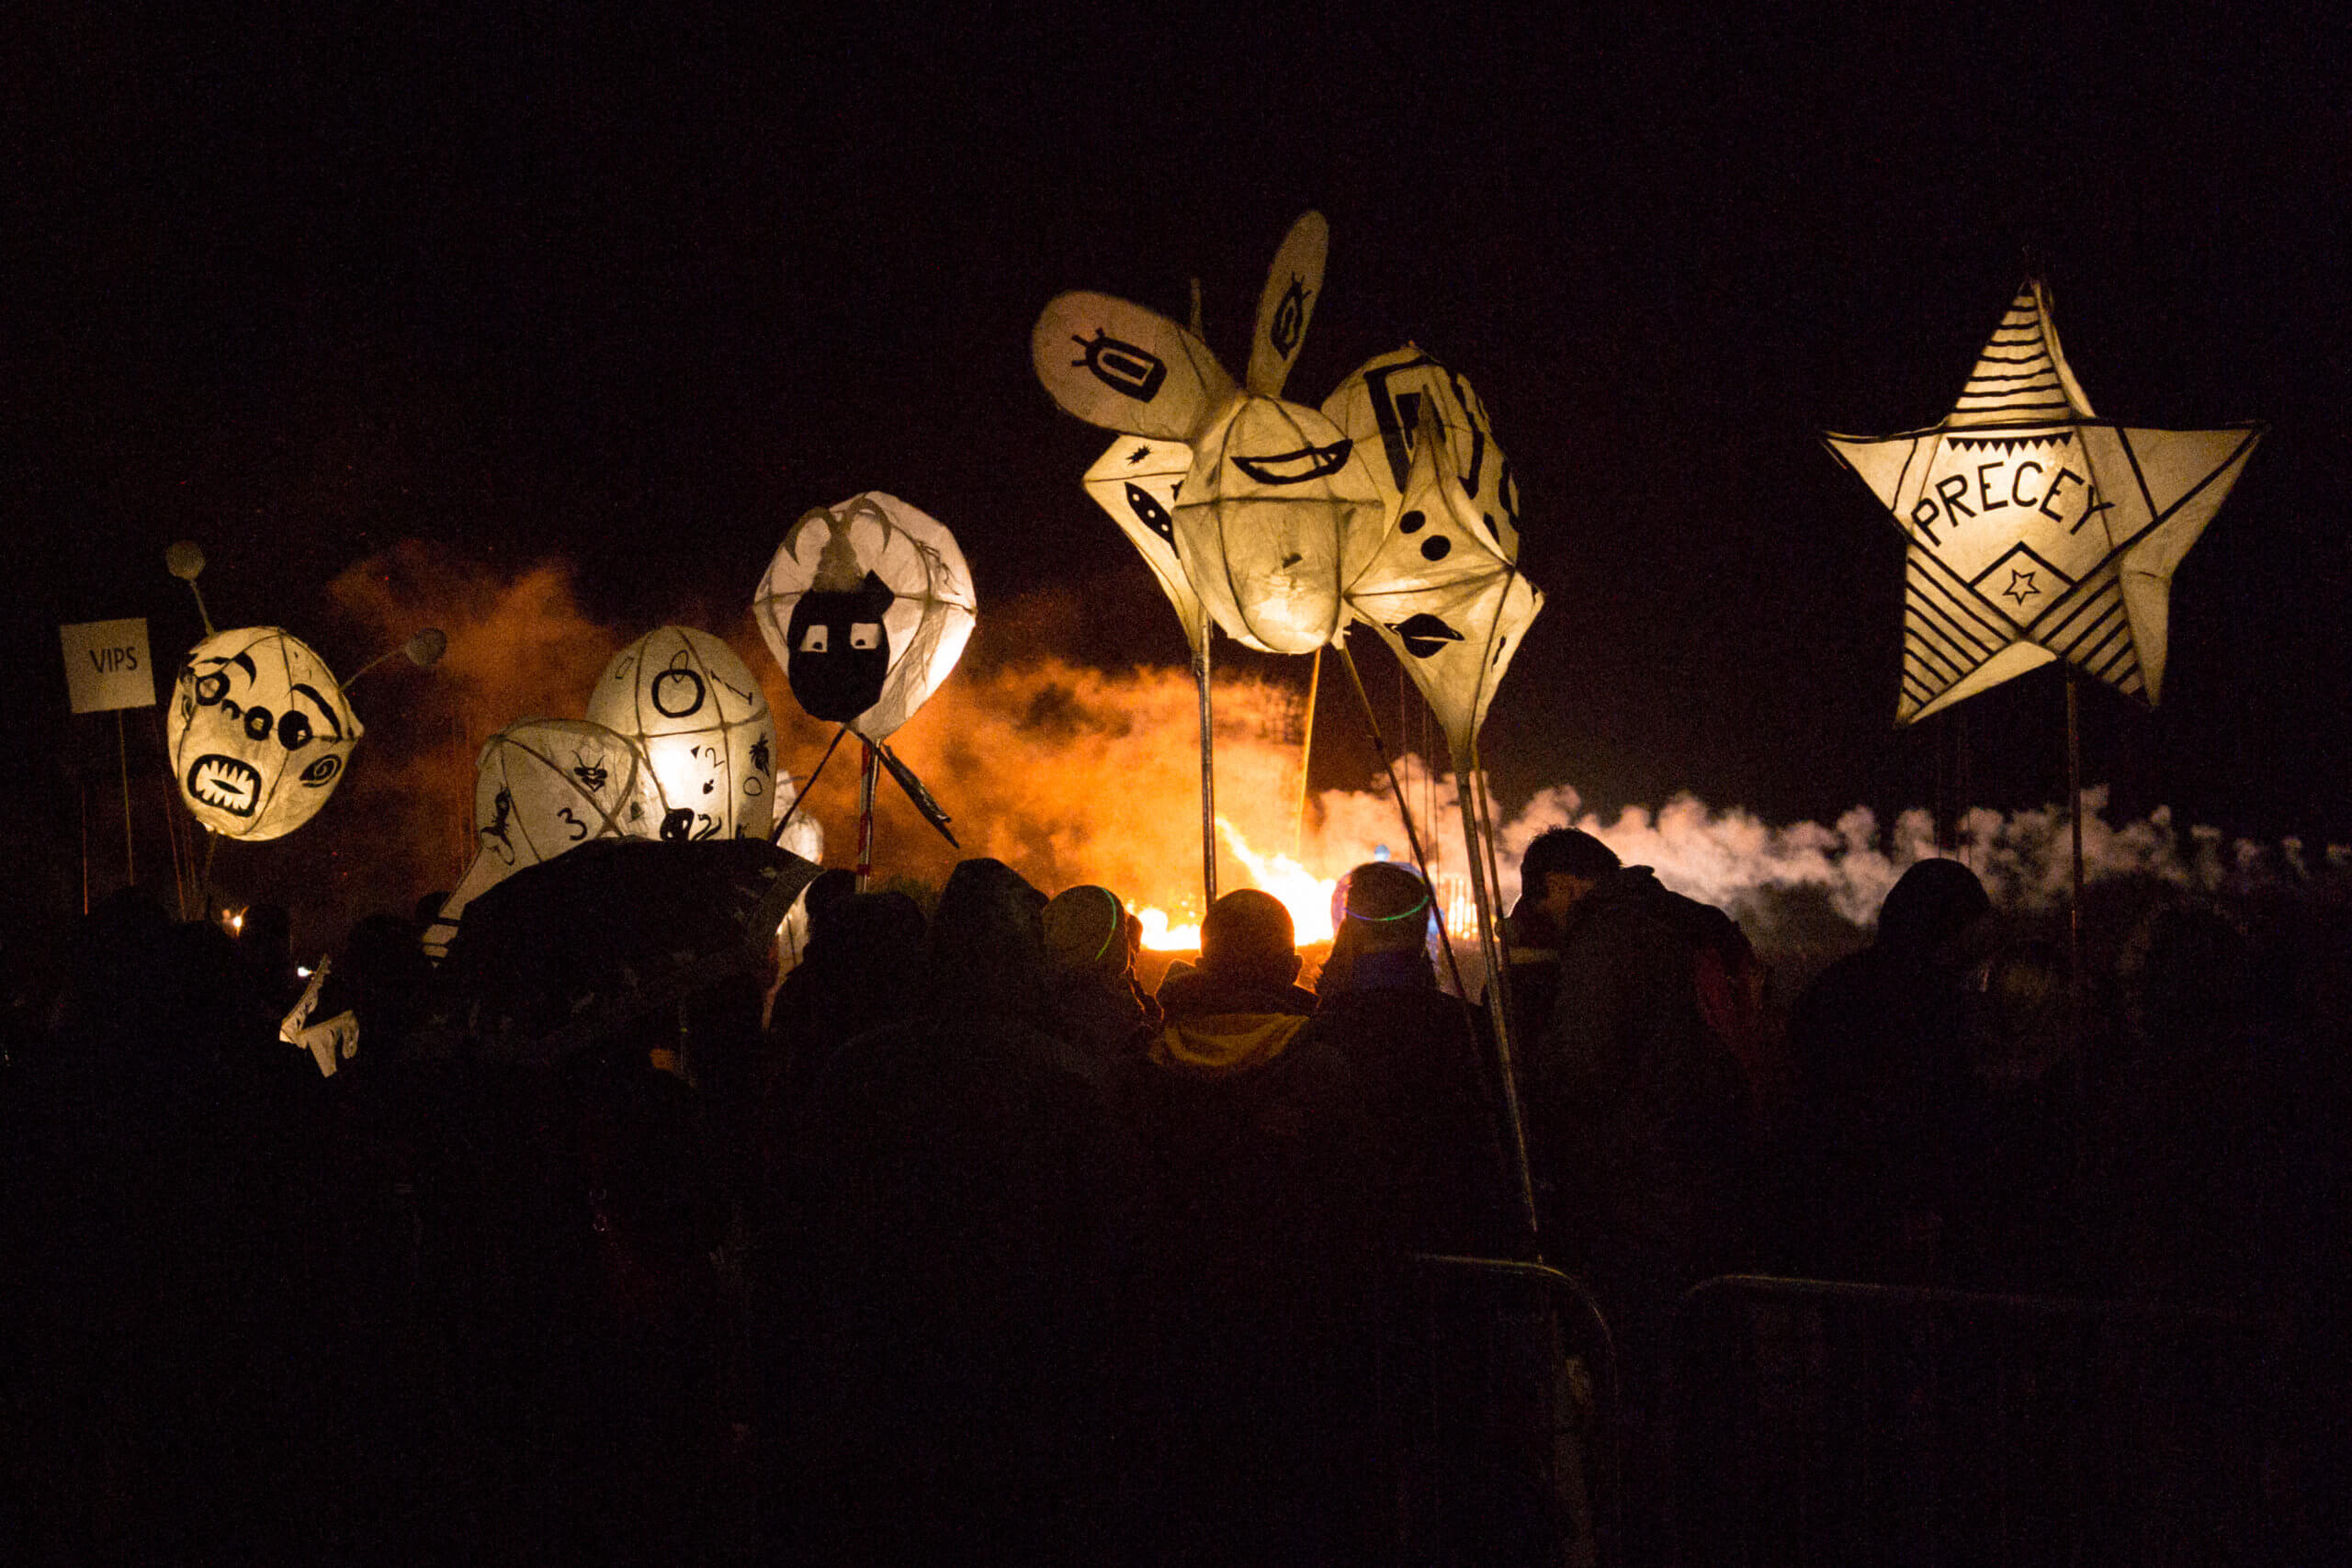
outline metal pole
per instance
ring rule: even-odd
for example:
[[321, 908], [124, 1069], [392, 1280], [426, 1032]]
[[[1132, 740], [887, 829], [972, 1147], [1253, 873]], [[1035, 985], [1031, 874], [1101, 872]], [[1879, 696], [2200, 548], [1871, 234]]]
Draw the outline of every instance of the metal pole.
[[880, 769], [879, 750], [872, 742], [861, 739], [864, 750], [859, 795], [859, 818], [856, 871], [856, 890], [861, 893], [868, 891], [872, 869], [876, 796]]
[[1479, 915], [1481, 949], [1488, 973], [1487, 997], [1510, 1152], [1525, 1230], [1537, 1258], [1541, 1258], [1538, 1217], [1510, 1038], [1511, 1025], [1506, 957], [1496, 912], [1495, 890], [1489, 880], [1489, 864], [1481, 847], [1481, 834], [1490, 846], [1493, 831], [1478, 784], [1475, 744], [1468, 769], [1456, 760], [1457, 803], [1463, 818], [1467, 861]]
[[1216, 898], [1214, 756], [1210, 643], [1212, 633], [1204, 626], [1193, 660], [1197, 690], [1201, 780], [1200, 796], [1203, 851], [1204, 918]]
[[123, 710], [117, 708], [116, 712], [126, 850], [126, 886], [135, 885], [135, 865], [127, 756], [127, 739]]
[[1298, 801], [1294, 840], [1294, 858], [1303, 860], [1304, 826], [1309, 791], [1312, 739], [1323, 649], [1319, 645], [1315, 651], [1310, 669], [1310, 682], [1306, 707]]
[[2072, 845], [2071, 892], [2069, 920], [2070, 964], [2074, 987], [2080, 992], [2082, 970], [2081, 910], [2085, 875], [2082, 814], [2083, 809], [2078, 716], [2079, 702], [2077, 679], [2071, 665], [2065, 669], [2067, 771]]
[[845, 724], [839, 729], [820, 757], [820, 762], [800, 784], [788, 808], [775, 824], [771, 833], [771, 841], [780, 845], [782, 838], [842, 739], [851, 732]]

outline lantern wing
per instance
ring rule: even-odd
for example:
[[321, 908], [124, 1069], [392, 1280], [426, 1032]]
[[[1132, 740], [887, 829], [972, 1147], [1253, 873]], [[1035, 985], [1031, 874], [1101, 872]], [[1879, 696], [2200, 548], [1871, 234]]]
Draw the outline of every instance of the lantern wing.
[[1032, 332], [1033, 365], [1041, 382], [1064, 411], [1099, 427], [1166, 440], [1188, 440], [1236, 394], [1232, 381], [1201, 341], [1185, 328], [1140, 306], [1100, 293], [1072, 291], [1049, 301]]
[[180, 795], [201, 825], [226, 837], [252, 841], [273, 840], [299, 829], [317, 814], [340, 780], [364, 729], [324, 661], [305, 644], [279, 627], [254, 626], [215, 633], [191, 649], [179, 672], [166, 722], [166, 744]]
[[1180, 618], [1189, 643], [1197, 650], [1206, 634], [1208, 616], [1176, 550], [1173, 516], [1179, 492], [1193, 462], [1193, 450], [1184, 443], [1121, 436], [1088, 470], [1082, 480], [1088, 494], [1119, 526], [1142, 555]]
[[1907, 540], [1903, 682], [1896, 720], [1910, 723], [2052, 660], [2063, 660], [2139, 702], [2155, 704], [2165, 664], [2169, 576], [2233, 485], [2261, 433], [2254, 424], [2184, 432], [2120, 426], [2094, 417], [2059, 348], [2039, 283], [2021, 289], [1977, 363], [1951, 417], [1935, 428], [1886, 438], [1827, 436], [1829, 447], [1884, 504]]
[[1401, 509], [1408, 482], [1418, 434], [1425, 418], [1432, 416], [1444, 434], [1454, 476], [1490, 544], [1506, 560], [1516, 560], [1519, 548], [1520, 496], [1510, 462], [1494, 437], [1486, 408], [1471, 384], [1412, 344], [1373, 358], [1347, 378], [1323, 404], [1323, 413], [1354, 443], [1381, 496], [1393, 509]]
[[663, 839], [765, 838], [773, 819], [774, 724], [765, 695], [747, 664], [718, 637], [694, 627], [669, 626], [657, 628], [615, 655], [591, 692], [587, 716], [628, 740], [644, 753], [663, 807], [656, 831]]
[[1300, 350], [1322, 287], [1329, 243], [1329, 227], [1321, 213], [1311, 210], [1299, 216], [1288, 231], [1272, 265], [1258, 304], [1245, 382], [1251, 394], [1278, 398]]
[[1498, 685], [1543, 603], [1542, 595], [1496, 547], [1454, 472], [1447, 442], [1425, 438], [1418, 444], [1397, 521], [1374, 557], [1349, 587], [1348, 603], [1388, 644], [1438, 716], [1458, 769], [1470, 767], [1476, 737]]
[[1254, 396], [1239, 400], [1194, 446], [1194, 463], [1182, 486], [1175, 516], [1177, 554], [1210, 615], [1231, 636], [1253, 648], [1282, 653], [1307, 652], [1333, 639], [1344, 620], [1340, 597], [1361, 541], [1377, 538], [1383, 521], [1382, 502], [1351, 442], [1319, 412], [1306, 406]]

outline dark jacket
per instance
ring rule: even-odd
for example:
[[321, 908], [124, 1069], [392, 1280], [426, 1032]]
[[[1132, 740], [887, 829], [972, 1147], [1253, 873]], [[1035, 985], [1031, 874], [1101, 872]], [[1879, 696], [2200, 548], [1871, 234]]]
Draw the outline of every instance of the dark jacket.
[[1356, 962], [1342, 988], [1333, 989], [1293, 1046], [1301, 1052], [1333, 1047], [1347, 1063], [1360, 1089], [1381, 1241], [1394, 1250], [1501, 1256], [1517, 1247], [1491, 1074], [1464, 1002], [1437, 989], [1425, 954], [1414, 951], [1374, 953]]
[[1745, 1184], [1751, 1177], [1745, 1089], [1738, 1063], [1702, 1013], [1696, 977], [1698, 947], [1712, 921], [1723, 916], [1664, 888], [1648, 867], [1632, 865], [1602, 879], [1560, 921], [1558, 991], [1548, 1029], [1528, 1050], [1529, 1106], [1538, 1164], [1549, 1185], [1547, 1224], [1555, 1254], [1590, 1276], [1605, 1297], [1662, 1308], [1679, 1290], [1740, 1261], [1746, 1243]]

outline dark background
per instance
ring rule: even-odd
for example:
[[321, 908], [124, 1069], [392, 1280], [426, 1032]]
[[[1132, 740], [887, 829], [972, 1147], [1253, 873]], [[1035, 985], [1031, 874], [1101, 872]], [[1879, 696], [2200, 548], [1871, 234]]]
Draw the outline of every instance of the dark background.
[[[1325, 10], [1204, 28], [1026, 14], [934, 25], [684, 6], [631, 18], [583, 7], [469, 3], [352, 21], [292, 6], [235, 23], [175, 7], [28, 8], [0, 31], [6, 82], [5, 490], [14, 518], [7, 658], [21, 673], [12, 853], [71, 863], [75, 791], [112, 783], [112, 723], [64, 716], [55, 624], [144, 614], [166, 666], [197, 635], [192, 604], [160, 564], [169, 540], [201, 540], [214, 618], [296, 626], [342, 671], [379, 651], [323, 601], [328, 579], [405, 538], [497, 570], [568, 559], [589, 615], [632, 636], [687, 606], [740, 606], [784, 528], [805, 507], [886, 487], [947, 521], [971, 558], [983, 608], [975, 661], [1051, 650], [1104, 666], [1182, 660], [1182, 637], [1138, 560], [1076, 483], [1105, 438], [1054, 410], [1027, 367], [1028, 327], [1052, 293], [1095, 287], [1182, 317], [1197, 276], [1212, 345], [1236, 368], [1264, 265], [1296, 212], [1319, 207], [1334, 232], [1327, 288], [1289, 392], [1315, 402], [1362, 359], [1412, 339], [1476, 382], [1526, 498], [1524, 563], [1550, 599], [1498, 702], [1484, 748], [1506, 813], [1539, 785], [1568, 782], [1603, 811], [1686, 791], [1779, 821], [1917, 805], [2037, 807], [2063, 792], [2062, 684], [2045, 669], [1913, 733], [1894, 730], [1902, 560], [1894, 528], [1816, 435], [1907, 430], [1939, 419], [2029, 265], [2049, 276], [2069, 358], [2103, 417], [2183, 427], [2258, 417], [2272, 426], [2241, 485], [2177, 575], [2164, 708], [2150, 716], [2098, 687], [2085, 695], [2085, 772], [2133, 817], [2158, 804], [2234, 835], [2347, 836], [2347, 549], [2345, 27], [2333, 7], [2124, 21], [1776, 22], [1752, 9], [1678, 23], [1640, 7], [1505, 31]], [[1342, 751], [1318, 784], [1362, 785], [1363, 757]]]

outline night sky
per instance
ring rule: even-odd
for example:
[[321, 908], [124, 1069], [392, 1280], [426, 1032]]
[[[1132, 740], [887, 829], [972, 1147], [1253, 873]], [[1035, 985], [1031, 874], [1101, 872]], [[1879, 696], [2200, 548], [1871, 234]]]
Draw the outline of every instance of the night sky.
[[[2062, 682], [2046, 668], [1913, 733], [1894, 730], [1903, 549], [1884, 512], [1819, 446], [1818, 432], [1891, 433], [1938, 421], [2029, 266], [2047, 276], [2068, 357], [2102, 416], [2180, 428], [2260, 418], [2272, 427], [2240, 486], [2177, 576], [2165, 706], [2153, 716], [2087, 692], [2084, 768], [2132, 816], [2160, 803], [2234, 833], [2346, 837], [2352, 562], [2344, 528], [2352, 336], [2343, 233], [2352, 145], [2341, 21], [2325, 6], [2187, 26], [1951, 23], [1789, 26], [1749, 10], [1690, 28], [1624, 13], [1501, 34], [1321, 15], [1208, 30], [1001, 17], [922, 29], [786, 14], [598, 20], [585, 7], [463, 4], [345, 25], [293, 6], [243, 26], [189, 22], [179, 8], [4, 24], [7, 295], [0, 397], [18, 555], [8, 628], [38, 744], [67, 737], [87, 779], [110, 776], [112, 726], [64, 717], [55, 624], [143, 614], [167, 661], [195, 637], [193, 605], [160, 565], [171, 539], [200, 540], [215, 619], [294, 626], [342, 669], [377, 653], [322, 601], [328, 579], [405, 538], [497, 571], [566, 559], [588, 614], [629, 634], [695, 609], [732, 619], [793, 517], [869, 487], [903, 494], [956, 530], [983, 604], [976, 662], [1046, 649], [1106, 667], [1182, 661], [1182, 637], [1138, 558], [1076, 482], [1106, 438], [1056, 411], [1028, 368], [1029, 325], [1055, 292], [1099, 288], [1182, 318], [1198, 276], [1211, 345], [1237, 370], [1263, 268], [1294, 215], [1317, 207], [1333, 229], [1327, 286], [1289, 393], [1316, 403], [1358, 362], [1413, 339], [1479, 388], [1525, 497], [1524, 565], [1550, 599], [1497, 704], [1485, 745], [1506, 810], [1543, 784], [1571, 783], [1603, 810], [1687, 791], [1780, 821], [1935, 803], [1939, 744], [1955, 806], [2035, 807], [2063, 792]], [[16, 797], [27, 833], [71, 837], [71, 780], [35, 769]], [[1335, 750], [1317, 783], [1361, 786], [1365, 754]]]

